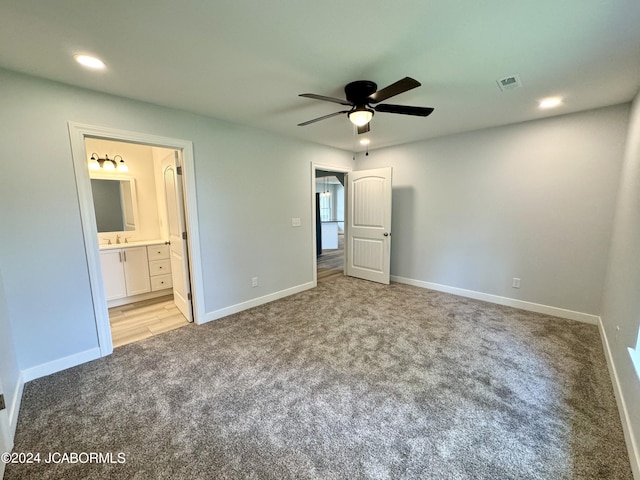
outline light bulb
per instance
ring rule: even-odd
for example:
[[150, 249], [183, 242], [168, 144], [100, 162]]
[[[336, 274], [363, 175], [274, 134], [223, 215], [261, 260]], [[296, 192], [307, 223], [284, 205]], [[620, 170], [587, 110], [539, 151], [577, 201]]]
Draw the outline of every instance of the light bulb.
[[93, 69], [104, 69], [106, 64], [99, 59], [88, 55], [78, 54], [74, 55], [74, 59], [79, 63], [84, 66]]
[[539, 102], [539, 108], [544, 109], [553, 108], [558, 106], [562, 103], [562, 99], [559, 97], [550, 97], [544, 99]]
[[88, 163], [88, 168], [91, 170], [98, 170], [100, 169], [100, 165], [98, 161], [97, 162], [97, 158], [92, 155]]
[[363, 126], [367, 124], [371, 119], [373, 115], [372, 111], [363, 107], [359, 107], [348, 115], [351, 122], [357, 126]]

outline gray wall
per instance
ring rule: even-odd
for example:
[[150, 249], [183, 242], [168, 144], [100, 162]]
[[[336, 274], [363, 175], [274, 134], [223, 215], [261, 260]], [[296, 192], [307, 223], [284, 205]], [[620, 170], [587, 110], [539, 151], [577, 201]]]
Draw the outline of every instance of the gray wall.
[[[194, 141], [194, 147], [205, 309], [211, 312], [313, 281], [313, 252], [311, 222], [311, 162], [339, 165], [352, 165], [350, 153], [298, 141], [192, 114], [75, 88], [0, 69], [0, 156], [3, 160], [3, 171], [0, 177], [0, 205], [2, 216], [0, 260], [4, 274], [8, 314], [13, 330], [20, 369], [27, 369], [96, 348], [97, 339], [70, 147], [68, 121]], [[291, 228], [291, 217], [301, 217], [303, 227]], [[250, 277], [258, 275], [261, 286], [251, 289]]]
[[[631, 424], [635, 427], [632, 433], [636, 449], [635, 458], [640, 462], [640, 371], [635, 371], [627, 348], [635, 348], [640, 329], [640, 93], [633, 103], [627, 146], [624, 159], [623, 172], [615, 216], [608, 273], [603, 299], [602, 319]], [[640, 465], [635, 464], [635, 475], [640, 479]]]
[[[606, 268], [613, 214], [626, 136], [629, 105], [612, 107], [457, 135], [370, 152], [369, 157], [358, 157], [358, 169], [393, 166], [392, 275], [531, 302], [596, 315], [601, 311], [600, 303]], [[521, 289], [511, 288], [512, 277], [521, 278]], [[437, 115], [428, 120], [437, 122]]]

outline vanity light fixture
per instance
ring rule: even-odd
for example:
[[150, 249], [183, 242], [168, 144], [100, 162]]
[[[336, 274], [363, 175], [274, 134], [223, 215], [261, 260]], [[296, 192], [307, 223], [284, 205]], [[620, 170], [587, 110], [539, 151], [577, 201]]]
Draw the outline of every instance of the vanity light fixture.
[[103, 170], [108, 171], [114, 171], [115, 169], [115, 161], [108, 158], [108, 155], [105, 154], [105, 158], [102, 165]]
[[[117, 162], [117, 170], [120, 172], [128, 172], [128, 166], [125, 162], [121, 155], [116, 155], [113, 160]], [[117, 157], [121, 157], [119, 162], [116, 161]]]
[[[89, 160], [88, 165], [89, 170], [97, 170], [101, 169], [105, 171], [114, 171], [117, 169], [118, 172], [128, 172], [128, 167], [121, 155], [115, 155], [113, 159], [108, 158], [108, 156], [106, 153], [104, 158], [99, 158], [98, 154], [94, 152]], [[117, 160], [118, 156], [120, 159], [119, 163]]]
[[96, 153], [92, 154], [90, 159], [88, 163], [88, 166], [90, 170], [99, 170], [101, 167], [100, 163], [98, 162], [98, 158]]

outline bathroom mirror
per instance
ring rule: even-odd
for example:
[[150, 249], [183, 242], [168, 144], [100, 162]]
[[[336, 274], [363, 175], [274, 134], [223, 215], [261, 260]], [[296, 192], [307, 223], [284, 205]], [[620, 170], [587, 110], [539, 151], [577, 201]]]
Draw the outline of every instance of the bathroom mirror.
[[119, 176], [102, 177], [92, 176], [91, 185], [98, 233], [115, 232], [132, 232], [136, 230], [137, 222], [137, 206], [135, 190], [135, 180], [129, 177]]

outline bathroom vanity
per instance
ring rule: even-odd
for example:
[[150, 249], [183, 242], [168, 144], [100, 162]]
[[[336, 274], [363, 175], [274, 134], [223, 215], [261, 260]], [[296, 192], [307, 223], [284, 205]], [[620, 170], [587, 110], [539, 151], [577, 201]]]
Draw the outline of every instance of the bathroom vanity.
[[100, 245], [100, 255], [106, 298], [109, 307], [117, 306], [166, 295], [172, 293], [172, 279], [169, 252], [169, 246], [160, 241], [142, 242], [106, 245]]

